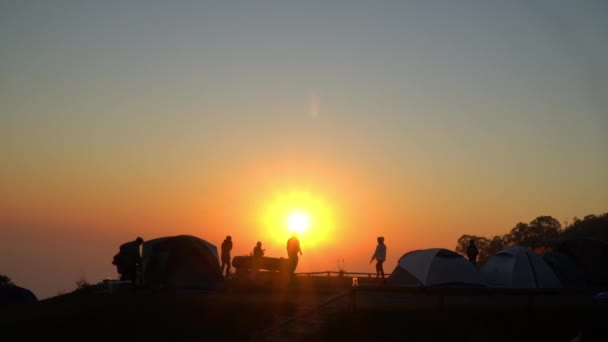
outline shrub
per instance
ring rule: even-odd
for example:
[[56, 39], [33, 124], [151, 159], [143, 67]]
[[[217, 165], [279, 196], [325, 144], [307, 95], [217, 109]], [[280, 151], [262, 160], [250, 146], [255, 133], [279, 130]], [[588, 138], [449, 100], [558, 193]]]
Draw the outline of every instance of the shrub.
[[0, 285], [14, 285], [9, 277], [3, 274], [0, 274]]
[[90, 285], [87, 281], [84, 275], [81, 275], [80, 279], [75, 282], [76, 286], [76, 289], [79, 290], [84, 288], [90, 286]]

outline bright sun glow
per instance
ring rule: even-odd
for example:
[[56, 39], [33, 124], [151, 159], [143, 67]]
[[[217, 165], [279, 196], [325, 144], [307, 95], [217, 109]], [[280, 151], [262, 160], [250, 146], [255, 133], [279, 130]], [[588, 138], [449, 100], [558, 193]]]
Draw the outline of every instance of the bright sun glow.
[[326, 202], [319, 197], [315, 196], [308, 192], [290, 191], [292, 192], [279, 192], [269, 201], [261, 217], [263, 226], [276, 243], [283, 245], [292, 234], [294, 232], [298, 233], [300, 240], [303, 245], [310, 246], [318, 245], [330, 240], [335, 226], [334, 217], [332, 212]]
[[310, 222], [309, 217], [305, 212], [297, 211], [290, 214], [287, 218], [287, 224], [290, 230], [299, 234], [303, 233], [308, 227]]

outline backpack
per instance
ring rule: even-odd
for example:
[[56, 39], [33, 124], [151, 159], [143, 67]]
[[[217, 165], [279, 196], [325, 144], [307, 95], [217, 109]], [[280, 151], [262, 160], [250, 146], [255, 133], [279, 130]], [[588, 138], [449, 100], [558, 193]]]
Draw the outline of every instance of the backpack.
[[120, 252], [115, 255], [114, 256], [112, 262], [113, 265], [119, 265], [121, 261], [121, 254]]

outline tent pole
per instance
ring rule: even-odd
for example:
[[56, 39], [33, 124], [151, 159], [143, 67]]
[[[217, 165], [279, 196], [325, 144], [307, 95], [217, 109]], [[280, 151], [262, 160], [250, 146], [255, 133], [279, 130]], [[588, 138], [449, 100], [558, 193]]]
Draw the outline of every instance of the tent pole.
[[525, 253], [528, 260], [531, 266], [531, 267], [533, 274], [534, 279], [536, 288], [539, 288], [537, 277], [534, 265], [528, 253]]

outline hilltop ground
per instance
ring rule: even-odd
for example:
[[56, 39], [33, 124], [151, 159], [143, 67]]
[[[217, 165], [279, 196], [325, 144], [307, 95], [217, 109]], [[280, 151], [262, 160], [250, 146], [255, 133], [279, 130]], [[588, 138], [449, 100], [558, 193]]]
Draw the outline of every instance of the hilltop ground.
[[[575, 341], [577, 337], [582, 341], [599, 340], [606, 337], [602, 330], [608, 316], [605, 308], [533, 310], [526, 309], [414, 308], [396, 305], [383, 306], [380, 302], [395, 303], [391, 293], [380, 293], [366, 305], [358, 305], [354, 311], [349, 305], [350, 277], [297, 277], [289, 283], [275, 282], [270, 274], [246, 283], [228, 282], [218, 291], [157, 291], [145, 290], [116, 294], [110, 294], [95, 285], [67, 294], [51, 298], [32, 304], [0, 310], [1, 333], [3, 337], [24, 340], [28, 337], [67, 341], [267, 341], [367, 341], [371, 340], [418, 341], [438, 340], [465, 341]], [[362, 287], [372, 283], [371, 279], [359, 279]]]

